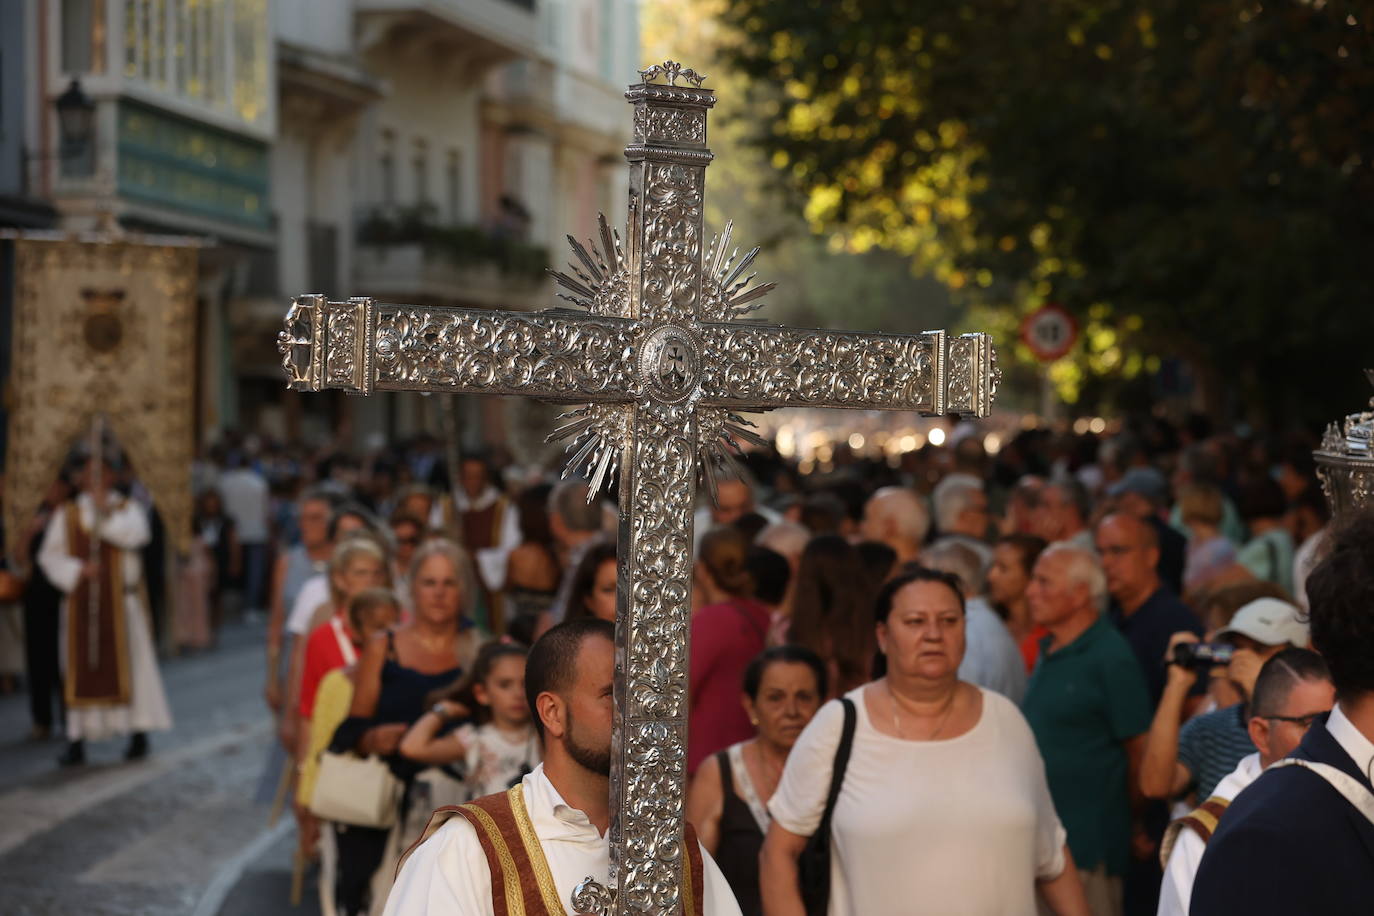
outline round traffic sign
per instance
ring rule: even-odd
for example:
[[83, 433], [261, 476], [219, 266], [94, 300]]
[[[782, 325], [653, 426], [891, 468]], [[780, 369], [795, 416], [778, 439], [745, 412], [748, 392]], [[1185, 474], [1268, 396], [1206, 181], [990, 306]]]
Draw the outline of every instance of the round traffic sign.
[[1057, 304], [1046, 304], [1025, 318], [1021, 326], [1021, 338], [1039, 360], [1048, 362], [1056, 360], [1066, 355], [1075, 343], [1078, 333], [1077, 322], [1069, 312]]

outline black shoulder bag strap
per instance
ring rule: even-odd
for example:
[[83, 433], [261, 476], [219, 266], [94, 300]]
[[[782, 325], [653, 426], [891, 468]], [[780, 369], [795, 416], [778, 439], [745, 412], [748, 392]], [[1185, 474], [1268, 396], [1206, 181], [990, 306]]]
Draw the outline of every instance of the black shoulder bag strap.
[[827, 916], [830, 889], [831, 824], [835, 805], [842, 786], [852, 747], [857, 715], [854, 702], [842, 696], [841, 701], [844, 711], [844, 721], [840, 741], [835, 754], [830, 785], [821, 821], [803, 849], [798, 861], [800, 890], [808, 916]]

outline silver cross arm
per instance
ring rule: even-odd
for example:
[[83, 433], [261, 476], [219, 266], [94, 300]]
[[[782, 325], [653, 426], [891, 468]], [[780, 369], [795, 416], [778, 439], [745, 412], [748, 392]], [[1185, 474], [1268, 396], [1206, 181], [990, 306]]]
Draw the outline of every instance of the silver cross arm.
[[702, 75], [671, 61], [648, 69], [625, 94], [633, 107], [629, 205], [624, 244], [602, 217], [595, 242], [573, 240], [569, 272], [554, 272], [562, 298], [580, 307], [531, 313], [383, 304], [369, 299], [331, 300], [319, 294], [294, 299], [278, 342], [288, 383], [299, 390], [467, 392], [527, 396], [575, 405], [552, 438], [569, 440], [569, 472], [586, 472], [596, 490], [620, 469], [615, 702], [611, 782], [611, 886], [605, 896], [615, 914], [675, 914], [681, 911], [693, 522], [699, 476], [714, 491], [716, 470], [743, 441], [763, 445], [741, 413], [786, 406], [841, 407], [987, 415], [999, 380], [991, 339], [985, 334], [873, 334], [770, 326], [745, 320], [773, 284], [754, 285], [748, 269], [758, 251], [731, 249], [729, 223], [709, 246], [702, 241], [708, 112], [715, 100]]
[[[638, 369], [645, 322], [558, 309], [532, 313], [382, 304], [369, 299], [331, 301], [319, 294], [294, 299], [279, 343], [290, 387], [310, 392], [334, 388], [364, 395], [378, 390], [525, 395], [556, 402], [633, 402], [644, 396]], [[801, 406], [904, 410], [936, 415], [953, 412], [984, 416], [991, 401], [994, 351], [986, 334], [971, 334], [949, 339], [943, 330], [914, 335], [830, 331], [740, 323], [700, 324], [700, 403], [744, 411]], [[663, 354], [666, 372], [692, 373], [694, 355], [688, 349]]]
[[561, 310], [527, 313], [458, 308], [388, 305], [361, 298], [333, 302], [321, 295], [306, 295], [294, 299], [278, 343], [290, 387], [311, 392], [332, 388], [363, 394], [379, 391], [406, 391], [527, 395], [554, 401], [628, 401], [633, 395], [632, 362], [635, 322]]

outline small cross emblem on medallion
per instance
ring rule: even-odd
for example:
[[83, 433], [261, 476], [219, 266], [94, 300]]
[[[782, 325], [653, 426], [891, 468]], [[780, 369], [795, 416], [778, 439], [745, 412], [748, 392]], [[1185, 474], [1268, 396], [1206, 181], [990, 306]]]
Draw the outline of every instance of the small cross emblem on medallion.
[[660, 358], [659, 373], [660, 378], [670, 389], [679, 389], [685, 385], [688, 375], [688, 364], [687, 355], [682, 345], [676, 342], [669, 342], [665, 348]]

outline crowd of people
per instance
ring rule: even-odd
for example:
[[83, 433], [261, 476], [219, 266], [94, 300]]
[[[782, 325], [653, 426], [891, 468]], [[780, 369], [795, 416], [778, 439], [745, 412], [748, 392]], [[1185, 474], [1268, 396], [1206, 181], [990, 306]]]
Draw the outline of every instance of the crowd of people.
[[[746, 476], [719, 481], [717, 499], [696, 512], [691, 627], [687, 818], [706, 853], [704, 894], [714, 901], [724, 880], [744, 914], [815, 912], [806, 872], [822, 862], [831, 914], [932, 912], [1187, 913], [1221, 814], [1265, 768], [1292, 754], [1309, 727], [1331, 710], [1341, 674], [1309, 647], [1313, 571], [1334, 540], [1306, 441], [1278, 442], [1214, 432], [1199, 418], [1175, 427], [1152, 419], [1103, 436], [1024, 431], [990, 455], [975, 423], [954, 421], [945, 447], [927, 446], [889, 462], [836, 449], [826, 468], [808, 476], [767, 450], [745, 456]], [[422, 833], [430, 838], [407, 862], [388, 913], [424, 912], [440, 891], [416, 875], [458, 826], [426, 823], [432, 809], [495, 796], [513, 785], [548, 795], [540, 760], [596, 774], [604, 749], [580, 743], [572, 709], [539, 699], [573, 681], [564, 668], [617, 614], [617, 512], [611, 493], [589, 493], [587, 482], [516, 470], [500, 456], [465, 456], [450, 478], [434, 440], [360, 459], [230, 442], [197, 469], [196, 552], [182, 564], [177, 634], [190, 647], [210, 646], [228, 596], [267, 613], [267, 701], [280, 726], [275, 780], [294, 801], [302, 862], [319, 859], [321, 901], [330, 914], [381, 913], [404, 850]], [[349, 786], [384, 805], [358, 814]], [[542, 645], [571, 641], [574, 647], [535, 664]], [[828, 839], [829, 857], [814, 859], [817, 833]]]

